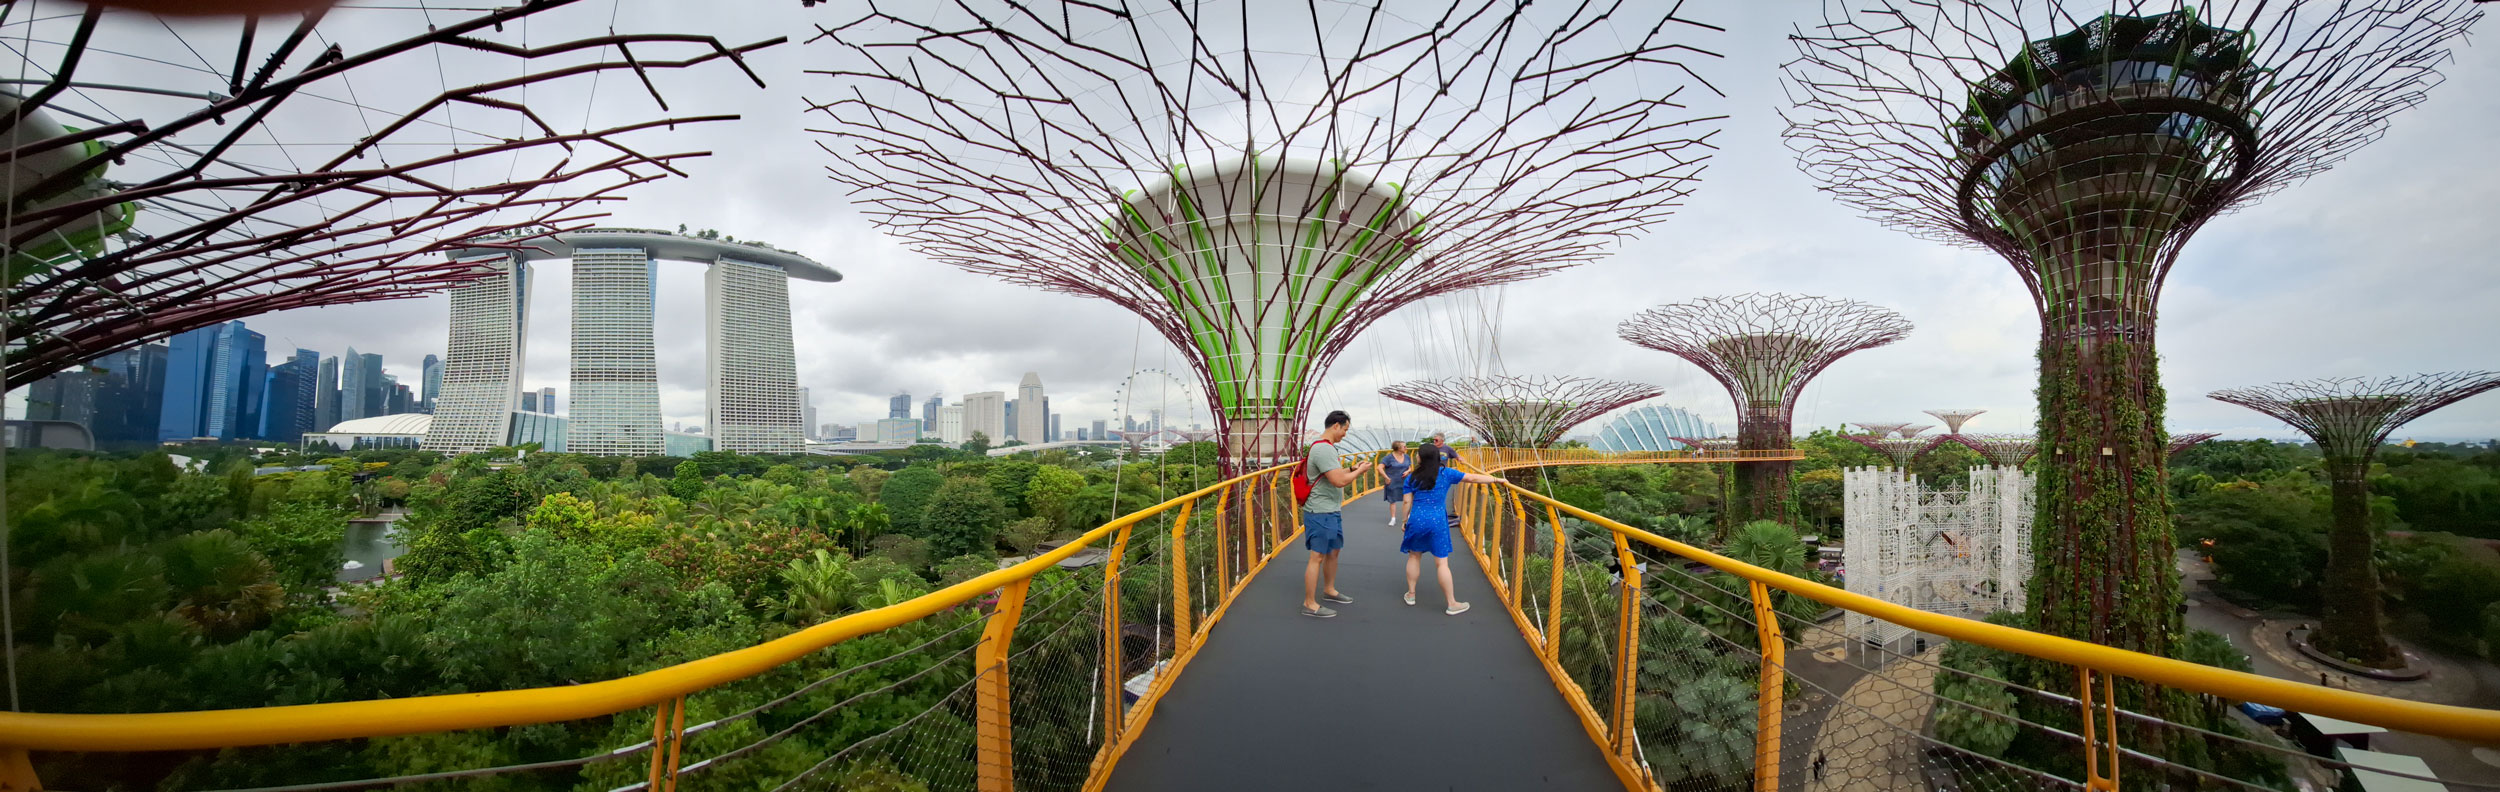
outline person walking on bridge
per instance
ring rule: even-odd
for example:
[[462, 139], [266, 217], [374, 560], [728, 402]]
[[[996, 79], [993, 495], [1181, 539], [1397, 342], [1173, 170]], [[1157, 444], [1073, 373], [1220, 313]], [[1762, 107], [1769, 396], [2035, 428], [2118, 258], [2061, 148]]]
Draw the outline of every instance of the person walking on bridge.
[[1438, 580], [1447, 602], [1446, 614], [1454, 616], [1469, 611], [1470, 604], [1456, 599], [1448, 558], [1451, 551], [1449, 496], [1458, 484], [1497, 484], [1501, 479], [1487, 475], [1466, 473], [1444, 466], [1439, 446], [1428, 444], [1419, 449], [1415, 466], [1407, 478], [1405, 496], [1410, 508], [1400, 547], [1407, 556], [1405, 604], [1416, 604], [1416, 588], [1422, 555], [1428, 552], [1434, 555]]
[[1398, 528], [1406, 512], [1407, 505], [1405, 497], [1404, 482], [1414, 460], [1404, 440], [1392, 441], [1391, 448], [1380, 457], [1379, 464], [1383, 473], [1382, 499], [1390, 504], [1388, 524], [1392, 529]]
[[[1305, 571], [1305, 598], [1301, 608], [1302, 615], [1320, 618], [1334, 618], [1336, 611], [1319, 603], [1320, 598], [1337, 604], [1351, 604], [1353, 600], [1339, 592], [1335, 583], [1339, 556], [1343, 546], [1342, 508], [1347, 485], [1373, 465], [1367, 460], [1350, 469], [1342, 466], [1334, 446], [1350, 430], [1350, 418], [1342, 409], [1326, 415], [1322, 440], [1307, 447], [1302, 472], [1308, 483], [1308, 496], [1301, 502], [1305, 545], [1311, 552]], [[1324, 596], [1320, 584], [1325, 577]]]

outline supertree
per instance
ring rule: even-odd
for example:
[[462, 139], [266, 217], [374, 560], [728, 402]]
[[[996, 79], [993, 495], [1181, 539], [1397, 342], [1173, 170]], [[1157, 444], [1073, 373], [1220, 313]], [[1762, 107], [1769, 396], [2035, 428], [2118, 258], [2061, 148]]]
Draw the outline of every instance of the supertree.
[[1227, 468], [1239, 472], [1290, 458], [1317, 382], [1351, 338], [1389, 312], [1431, 295], [1528, 279], [1589, 260], [1667, 215], [1693, 187], [1718, 119], [1699, 117], [1680, 103], [1696, 77], [1683, 60], [1715, 56], [1681, 42], [1716, 29], [1676, 15], [1671, 4], [1603, 7], [1469, 0], [1429, 10], [1343, 0], [1257, 5], [1257, 24], [1246, 23], [1251, 4], [1167, 4], [1143, 11], [1068, 0], [971, 0], [896, 12], [873, 9], [817, 37], [838, 46], [837, 95], [810, 108], [828, 119], [830, 169], [877, 225], [934, 260], [1015, 283], [1110, 301], [1136, 313], [1194, 361], [1219, 425]]
[[2390, 114], [2421, 101], [2449, 47], [2481, 14], [2468, 0], [2397, 0], [2230, 2], [2196, 8], [2179, 1], [2081, 2], [2077, 0], [1827, 0], [1823, 23], [1791, 35], [1800, 55], [1785, 68], [1793, 101], [1786, 134], [1801, 166], [1829, 192], [1882, 223], [1922, 237], [1992, 250], [2010, 262], [2029, 288], [2041, 319], [2039, 438], [2048, 458], [2038, 486], [2038, 580], [2029, 609], [2047, 632], [2128, 649], [2164, 654], [2182, 629], [2173, 557], [2154, 327], [2159, 289], [2186, 242], [2206, 221], [2332, 166], [2384, 132]]
[[1935, 417], [1944, 422], [1947, 429], [1947, 434], [1960, 434], [1962, 425], [1975, 416], [1985, 413], [1986, 409], [1941, 409], [1923, 411], [1927, 414]]
[[2175, 434], [2169, 435], [2168, 446], [2168, 457], [2175, 460], [2178, 455], [2193, 447], [2219, 436], [2217, 432], [2199, 432], [2195, 433]]
[[1896, 431], [1903, 438], [1913, 438], [1928, 429], [1933, 427], [1932, 425], [1906, 424], [1901, 425]]
[[[268, 311], [418, 296], [491, 274], [443, 255], [480, 239], [516, 237], [586, 226], [597, 203], [619, 200], [627, 187], [674, 175], [691, 153], [647, 153], [632, 142], [675, 125], [736, 118], [722, 115], [667, 117], [566, 131], [527, 104], [527, 91], [581, 85], [608, 71], [632, 72], [663, 114], [670, 108], [648, 75], [722, 59], [745, 70], [742, 54], [782, 40], [729, 48], [710, 36], [676, 33], [615, 33], [518, 45], [520, 22], [572, 2], [549, 0], [469, 12], [430, 8], [428, 15], [362, 8], [164, 23], [150, 16], [82, 6], [58, 14], [20, 2], [10, 23], [28, 77], [1, 91], [11, 170], [0, 321], [6, 321], [5, 386], [12, 388], [84, 360], [180, 332]], [[374, 28], [420, 31], [368, 46]], [[499, 78], [463, 85], [452, 76], [492, 74]], [[382, 76], [393, 69], [422, 79]]]
[[1570, 376], [1485, 376], [1409, 381], [1381, 388], [1379, 394], [1439, 412], [1472, 430], [1482, 442], [1505, 448], [1544, 448], [1554, 444], [1569, 429], [1622, 406], [1659, 395], [1662, 389], [1642, 384]]
[[[1635, 344], [1680, 356], [1703, 369], [1727, 388], [1739, 414], [1737, 438], [1743, 450], [1788, 449], [1793, 443], [1792, 410], [1797, 397], [1812, 378], [1846, 354], [1895, 342], [1908, 334], [1912, 324], [1894, 311], [1858, 301], [1784, 294], [1756, 293], [1671, 304], [1650, 309], [1620, 324], [1619, 335]], [[1792, 463], [1785, 461], [1749, 461], [1736, 464], [1731, 511], [1738, 521], [1773, 520], [1795, 525], [1791, 483]]]
[[1912, 463], [1920, 456], [1931, 450], [1951, 436], [1943, 435], [1921, 439], [1912, 436], [1890, 437], [1863, 435], [1843, 435], [1848, 439], [1893, 460], [1905, 476], [1909, 474]]
[[2376, 450], [2396, 428], [2440, 408], [2500, 386], [2500, 372], [2472, 371], [2380, 378], [2330, 378], [2215, 391], [2209, 397], [2263, 412], [2309, 435], [2319, 446], [2330, 482], [2332, 521], [2328, 539], [2328, 559], [2323, 582], [2324, 617], [2312, 639], [2314, 646], [2333, 655], [2382, 666], [2399, 658], [2384, 634], [2380, 583], [2373, 556], [2373, 536], [2369, 526], [2367, 474]]
[[1963, 434], [1958, 433], [1947, 436], [1979, 454], [1993, 465], [2000, 467], [2017, 468], [2037, 453], [2038, 444], [2035, 436], [2014, 434]]
[[1908, 424], [1899, 422], [1889, 423], [1867, 423], [1861, 422], [1855, 424], [1864, 432], [1874, 437], [1884, 437], [1898, 432]]

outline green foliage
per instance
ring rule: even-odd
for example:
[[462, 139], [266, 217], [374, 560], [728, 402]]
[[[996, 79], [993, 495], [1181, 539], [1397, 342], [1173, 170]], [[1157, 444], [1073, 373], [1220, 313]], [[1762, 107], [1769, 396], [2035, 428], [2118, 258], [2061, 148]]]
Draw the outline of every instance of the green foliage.
[[1073, 519], [1077, 496], [1084, 490], [1086, 483], [1082, 475], [1072, 470], [1055, 466], [1043, 466], [1035, 471], [1026, 485], [1023, 495], [1024, 506], [1032, 516], [1045, 520], [1050, 532], [1077, 527]]
[[546, 533], [568, 541], [581, 541], [592, 537], [595, 514], [591, 505], [568, 493], [559, 492], [546, 496], [528, 516], [524, 524], [529, 531]]
[[465, 583], [443, 603], [434, 620], [446, 677], [466, 690], [488, 690], [584, 683], [623, 675], [638, 647], [669, 624], [677, 587], [666, 568], [647, 559], [616, 555], [544, 534], [529, 533], [514, 541], [514, 561], [501, 571]]
[[693, 461], [677, 463], [674, 469], [673, 478], [670, 484], [670, 493], [681, 500], [691, 501], [700, 496], [704, 489], [703, 469]]
[[1031, 554], [1040, 543], [1048, 538], [1053, 531], [1051, 521], [1043, 517], [1036, 516], [1008, 523], [999, 533], [999, 540], [1007, 545], [1018, 555]]
[[982, 473], [982, 479], [1007, 509], [1011, 510], [1017, 516], [1029, 516], [1033, 513], [1025, 502], [1025, 491], [1042, 466], [1030, 461], [1011, 457], [990, 463], [988, 469]]
[[2009, 718], [2018, 704], [2003, 670], [1992, 663], [1971, 671], [1976, 679], [1947, 672], [1938, 674], [1935, 681], [1936, 694], [1950, 703], [1938, 703], [1935, 712], [1935, 729], [1939, 740], [1983, 756], [2002, 756], [2011, 745], [2021, 727]]
[[886, 508], [891, 524], [890, 530], [911, 536], [924, 537], [929, 536], [923, 527], [923, 517], [931, 498], [946, 481], [934, 467], [916, 465], [897, 471], [883, 483], [876, 500]]
[[931, 557], [930, 545], [927, 540], [899, 534], [887, 534], [872, 542], [873, 557], [887, 560], [902, 568], [916, 572], [928, 568]]
[[991, 439], [983, 432], [975, 431], [969, 440], [960, 446], [960, 450], [967, 455], [978, 457], [986, 456], [987, 452], [991, 447]]
[[953, 585], [999, 569], [995, 556], [983, 554], [971, 554], [952, 557], [938, 563], [934, 569], [939, 579], [937, 585], [941, 587]]
[[1166, 449], [1161, 460], [1166, 465], [1189, 465], [1205, 467], [1218, 467], [1221, 463], [1221, 456], [1217, 444], [1211, 441], [1198, 441], [1175, 444]]
[[2322, 487], [2295, 477], [2279, 477], [2264, 483], [2234, 482], [2191, 496], [2182, 503], [2178, 525], [2181, 538], [2213, 559], [2218, 582], [2226, 587], [2274, 602], [2305, 606], [2316, 605], [2326, 558], [2325, 532], [2329, 521]]
[[929, 540], [931, 553], [939, 558], [970, 554], [994, 555], [998, 529], [1010, 512], [987, 484], [973, 479], [948, 479], [929, 497], [922, 523], [922, 534]]
[[346, 531], [346, 515], [332, 507], [298, 502], [279, 503], [271, 512], [238, 524], [238, 531], [254, 550], [273, 565], [282, 584], [292, 595], [309, 598], [319, 596], [326, 587], [334, 584], [343, 559], [342, 549]]
[[849, 556], [817, 548], [807, 557], [792, 561], [781, 574], [788, 591], [780, 612], [784, 619], [796, 625], [810, 625], [828, 620], [847, 611], [858, 591], [860, 583], [852, 569]]

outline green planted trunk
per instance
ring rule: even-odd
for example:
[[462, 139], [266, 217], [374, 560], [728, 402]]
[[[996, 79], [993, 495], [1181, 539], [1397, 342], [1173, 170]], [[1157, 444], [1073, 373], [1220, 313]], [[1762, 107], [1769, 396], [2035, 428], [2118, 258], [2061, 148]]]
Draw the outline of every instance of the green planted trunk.
[[[1728, 511], [1734, 515], [1729, 524], [1738, 525], [1759, 520], [1767, 520], [1793, 526], [1797, 524], [1793, 491], [1793, 461], [1746, 461], [1733, 463], [1733, 497], [1728, 504]], [[1793, 443], [1787, 422], [1749, 421], [1739, 427], [1739, 448], [1746, 450], [1772, 450], [1789, 448]]]
[[2047, 633], [2166, 657], [2182, 629], [2180, 584], [2173, 557], [2172, 513], [2166, 486], [2167, 439], [2161, 425], [2165, 401], [2151, 344], [2107, 335], [2043, 339], [2039, 393], [2041, 471], [2034, 531], [2035, 574], [2029, 586], [2029, 610]]
[[2324, 614], [2319, 628], [2311, 637], [2313, 646], [2337, 657], [2367, 665], [2386, 667], [2398, 659], [2383, 632], [2381, 587], [2374, 560], [2374, 538], [2368, 518], [2368, 493], [2365, 478], [2369, 463], [2366, 457], [2360, 459], [2331, 458], [2325, 462], [2330, 476], [2332, 523], [2328, 538], [2329, 553], [2323, 582]]

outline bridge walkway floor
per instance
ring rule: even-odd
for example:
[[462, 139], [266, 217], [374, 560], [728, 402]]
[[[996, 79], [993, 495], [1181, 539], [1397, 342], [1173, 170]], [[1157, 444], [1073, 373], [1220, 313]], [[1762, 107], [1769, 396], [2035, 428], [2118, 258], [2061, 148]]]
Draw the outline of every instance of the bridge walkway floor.
[[1387, 526], [1387, 506], [1376, 495], [1349, 505], [1337, 587], [1356, 602], [1337, 606], [1333, 620], [1299, 615], [1307, 553], [1297, 543], [1255, 576], [1163, 698], [1108, 780], [1111, 792], [1163, 790], [1620, 790], [1622, 786], [1492, 593], [1485, 575], [1462, 545], [1450, 557], [1458, 597], [1474, 608], [1456, 617], [1445, 615], [1428, 556], [1418, 586], [1418, 605], [1406, 607], [1399, 533]]

